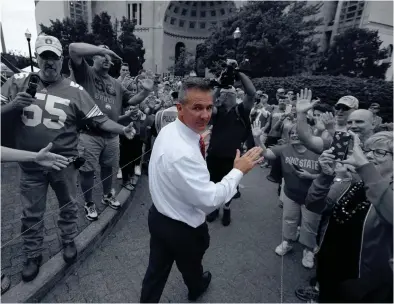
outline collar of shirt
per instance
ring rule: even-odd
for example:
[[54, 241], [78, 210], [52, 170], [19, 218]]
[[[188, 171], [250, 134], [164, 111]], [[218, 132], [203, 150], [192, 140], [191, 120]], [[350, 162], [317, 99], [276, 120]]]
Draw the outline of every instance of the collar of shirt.
[[175, 121], [175, 123], [182, 136], [184, 136], [184, 139], [199, 143], [200, 138], [200, 134], [198, 133], [197, 133], [188, 127], [182, 122], [181, 122], [178, 117]]

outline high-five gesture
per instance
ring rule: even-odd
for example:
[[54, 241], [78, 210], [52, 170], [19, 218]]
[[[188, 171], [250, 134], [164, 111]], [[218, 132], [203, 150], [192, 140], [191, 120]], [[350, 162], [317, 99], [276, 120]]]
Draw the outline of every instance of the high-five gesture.
[[131, 122], [128, 126], [124, 127], [123, 131], [125, 136], [126, 136], [126, 138], [130, 140], [131, 139], [133, 139], [136, 133], [136, 131], [133, 126], [133, 122]]
[[42, 149], [38, 152], [36, 157], [35, 160], [36, 163], [46, 168], [51, 168], [58, 171], [62, 169], [68, 167], [69, 163], [68, 159], [63, 156], [49, 152], [52, 148], [53, 144], [49, 143], [46, 147]]
[[238, 169], [244, 174], [248, 173], [253, 167], [264, 159], [265, 158], [260, 156], [263, 150], [259, 147], [255, 147], [247, 151], [241, 158], [240, 155], [240, 151], [237, 149], [236, 157], [234, 161], [234, 168]]
[[296, 109], [298, 113], [305, 113], [307, 112], [314, 107], [314, 105], [320, 100], [316, 100], [312, 101], [312, 91], [306, 88], [305, 89], [300, 91], [300, 93], [297, 93], [297, 98]]
[[150, 92], [153, 91], [154, 85], [154, 84], [153, 80], [149, 79], [142, 79], [144, 80], [139, 80], [139, 82], [145, 90]]
[[261, 121], [258, 119], [256, 119], [253, 123], [252, 129], [252, 133], [254, 137], [259, 137], [261, 136], [263, 132], [261, 126]]

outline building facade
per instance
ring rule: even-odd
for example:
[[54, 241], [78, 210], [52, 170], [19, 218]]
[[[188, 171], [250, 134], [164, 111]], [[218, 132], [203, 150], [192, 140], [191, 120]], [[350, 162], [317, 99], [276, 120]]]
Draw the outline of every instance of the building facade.
[[[143, 40], [145, 51], [145, 59], [144, 68], [157, 73], [166, 73], [173, 64], [182, 47], [195, 55], [197, 46], [205, 40], [210, 34], [212, 27], [226, 19], [229, 13], [243, 5], [244, 1], [36, 1], [36, 20], [38, 31], [40, 22], [48, 26], [50, 19], [61, 19], [65, 17], [82, 18], [91, 24], [93, 16], [105, 11], [112, 17], [111, 21], [120, 20], [124, 17], [136, 20], [135, 35]], [[323, 18], [323, 24], [320, 29], [321, 33], [317, 36], [322, 50], [327, 49], [332, 42], [335, 36], [350, 27], [358, 27], [378, 30], [380, 38], [383, 42], [382, 47], [388, 47], [393, 45], [393, 1], [324, 1], [317, 18]], [[392, 80], [392, 68], [387, 72], [388, 78]], [[392, 61], [392, 53], [387, 60]], [[320, 1], [308, 1], [312, 4]]]

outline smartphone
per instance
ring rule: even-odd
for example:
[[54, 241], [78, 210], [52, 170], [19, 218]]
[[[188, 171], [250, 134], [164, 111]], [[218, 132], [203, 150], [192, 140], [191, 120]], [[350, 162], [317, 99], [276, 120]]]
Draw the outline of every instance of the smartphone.
[[291, 165], [295, 168], [296, 171], [302, 171], [302, 170], [298, 165], [294, 164]]
[[26, 89], [26, 93], [30, 94], [33, 98], [35, 97], [37, 90], [38, 84], [40, 79], [38, 75], [34, 74], [33, 73], [30, 77], [28, 84], [28, 88]]
[[346, 132], [335, 132], [331, 146], [332, 149], [333, 147], [333, 152], [332, 152], [335, 157], [335, 160], [342, 160], [346, 159], [349, 150], [349, 146], [351, 141], [351, 135]]
[[292, 109], [292, 105], [291, 104], [287, 104], [286, 107], [285, 113], [286, 115], [290, 114]]

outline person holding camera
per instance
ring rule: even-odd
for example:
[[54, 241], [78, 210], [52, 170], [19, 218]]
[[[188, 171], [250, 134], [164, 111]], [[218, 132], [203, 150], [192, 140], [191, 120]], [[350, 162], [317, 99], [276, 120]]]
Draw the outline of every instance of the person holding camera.
[[[83, 161], [79, 156], [78, 145], [79, 127], [83, 125], [93, 126], [101, 130], [117, 134], [124, 134], [131, 138], [135, 135], [133, 125], [123, 126], [116, 123], [103, 114], [83, 87], [67, 78], [63, 78], [61, 71], [63, 61], [62, 50], [62, 45], [56, 37], [39, 35], [35, 44], [36, 56], [40, 70], [39, 74], [27, 73], [14, 74], [1, 88], [2, 113], [8, 113], [16, 118], [12, 125], [15, 129], [16, 149], [38, 152], [52, 143], [51, 152], [67, 158], [70, 164], [65, 168], [59, 171], [46, 168], [34, 161], [19, 163], [21, 168], [20, 187], [20, 197], [23, 210], [22, 223], [23, 251], [27, 258], [22, 271], [22, 280], [31, 281], [37, 276], [42, 259], [42, 248], [44, 237], [44, 226], [43, 219], [46, 207], [46, 198], [49, 184], [54, 191], [59, 202], [60, 211], [58, 225], [60, 229], [64, 249], [63, 258], [68, 263], [72, 263], [77, 258], [77, 251], [74, 240], [78, 233], [77, 220], [78, 214], [77, 191], [77, 183], [78, 169]], [[38, 83], [31, 80], [38, 77]], [[7, 127], [10, 132], [15, 131]]]
[[[211, 123], [212, 123], [212, 130], [209, 147], [207, 153], [207, 164], [210, 175], [211, 181], [217, 183], [232, 170], [237, 149], [240, 149], [242, 145], [246, 140], [251, 131], [250, 113], [255, 101], [255, 96], [256, 90], [251, 80], [243, 73], [239, 71], [236, 60], [228, 59], [226, 69], [221, 73], [214, 96], [218, 96], [215, 101], [215, 107], [213, 111]], [[238, 105], [236, 101], [236, 91], [233, 86], [235, 80], [239, 80], [242, 84], [245, 95], [243, 102]], [[230, 201], [224, 205], [222, 223], [224, 226], [228, 226], [231, 221]], [[217, 209], [207, 216], [207, 221], [212, 223], [219, 215], [219, 209]]]

